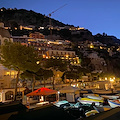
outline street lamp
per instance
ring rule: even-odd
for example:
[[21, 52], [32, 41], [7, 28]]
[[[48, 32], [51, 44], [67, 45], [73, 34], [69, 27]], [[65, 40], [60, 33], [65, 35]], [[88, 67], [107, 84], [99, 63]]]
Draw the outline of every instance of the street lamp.
[[58, 100], [59, 102], [60, 92], [60, 91], [58, 91]]

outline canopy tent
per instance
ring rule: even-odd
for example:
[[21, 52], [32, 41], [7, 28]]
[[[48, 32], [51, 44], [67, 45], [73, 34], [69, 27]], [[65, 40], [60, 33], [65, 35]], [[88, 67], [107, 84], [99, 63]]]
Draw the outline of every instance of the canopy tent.
[[26, 95], [29, 96], [46, 96], [47, 95], [56, 94], [57, 92], [58, 91], [54, 90], [42, 87], [43, 88], [40, 88]]
[[79, 88], [71, 86], [67, 86], [59, 90], [61, 94], [62, 93], [73, 93], [74, 91], [74, 93], [80, 90]]

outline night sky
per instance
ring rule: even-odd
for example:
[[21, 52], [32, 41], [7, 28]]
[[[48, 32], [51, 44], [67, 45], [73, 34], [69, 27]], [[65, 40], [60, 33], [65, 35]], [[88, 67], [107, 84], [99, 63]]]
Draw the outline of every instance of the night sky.
[[44, 14], [47, 15], [53, 11], [66, 4], [65, 6], [54, 13], [53, 13], [51, 17], [57, 20], [66, 24], [70, 24], [76, 26], [83, 27], [91, 31], [93, 35], [100, 33], [102, 34], [104, 32], [109, 35], [113, 35], [120, 39], [120, 0], [0, 0], [0, 7], [11, 8], [23, 9], [32, 10], [38, 13]]

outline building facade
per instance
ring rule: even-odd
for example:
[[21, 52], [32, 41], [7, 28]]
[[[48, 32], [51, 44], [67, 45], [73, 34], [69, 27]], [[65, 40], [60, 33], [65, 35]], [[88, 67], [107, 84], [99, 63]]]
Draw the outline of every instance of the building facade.
[[0, 45], [4, 44], [5, 41], [13, 41], [13, 40], [9, 32], [7, 32], [9, 31], [4, 28], [4, 23], [0, 23]]
[[[11, 84], [12, 78], [13, 80], [16, 76], [16, 74], [17, 74], [15, 70], [10, 70], [6, 68], [1, 64], [0, 65], [0, 89], [3, 88], [11, 88]], [[0, 23], [0, 45], [3, 45], [5, 41], [9, 41], [13, 42], [13, 39], [11, 37], [10, 32], [9, 34], [8, 30], [5, 30], [4, 25], [4, 23]]]
[[33, 38], [44, 39], [45, 39], [45, 36], [42, 34], [38, 32], [33, 32], [35, 33], [31, 33], [30, 32], [29, 37]]
[[59, 50], [48, 50], [46, 53], [45, 57], [47, 58], [51, 58], [56, 59], [54, 58], [66, 60], [70, 61], [71, 64], [80, 64], [79, 59], [80, 58], [76, 56], [75, 51], [71, 51]]

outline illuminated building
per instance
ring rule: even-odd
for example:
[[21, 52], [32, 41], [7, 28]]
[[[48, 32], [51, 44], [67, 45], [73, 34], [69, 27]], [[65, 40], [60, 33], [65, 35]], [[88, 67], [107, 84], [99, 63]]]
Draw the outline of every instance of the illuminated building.
[[0, 88], [11, 88], [15, 87], [11, 84], [12, 80], [16, 78], [17, 74], [18, 73], [14, 70], [10, 70], [6, 68], [1, 64], [0, 65]]
[[45, 36], [42, 34], [38, 32], [34, 32], [36, 33], [31, 33], [30, 32], [29, 37], [33, 38], [44, 39], [45, 39]]
[[0, 45], [4, 44], [5, 41], [13, 41], [10, 35], [9, 31], [4, 28], [4, 23], [0, 23]]
[[73, 64], [80, 64], [79, 59], [80, 58], [76, 56], [75, 51], [71, 51], [59, 50], [48, 50], [46, 53], [46, 57], [49, 58], [54, 58], [61, 59], [65, 60], [63, 59], [70, 61], [72, 65]]
[[24, 26], [20, 25], [20, 30], [26, 29], [27, 30], [32, 30], [36, 27], [31, 25], [29, 26]]

